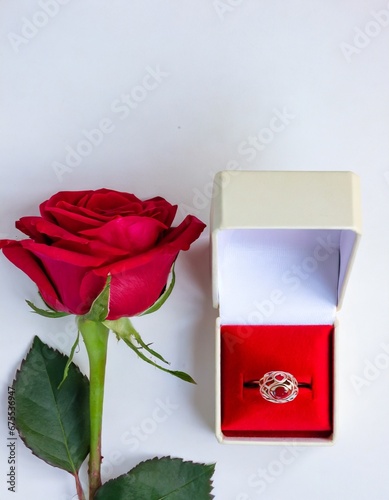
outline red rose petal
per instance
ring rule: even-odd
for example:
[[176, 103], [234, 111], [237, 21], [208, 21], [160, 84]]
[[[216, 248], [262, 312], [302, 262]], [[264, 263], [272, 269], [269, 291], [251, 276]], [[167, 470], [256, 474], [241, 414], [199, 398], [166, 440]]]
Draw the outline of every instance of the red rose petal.
[[116, 319], [122, 316], [131, 316], [142, 312], [151, 306], [157, 300], [166, 284], [170, 270], [180, 250], [188, 249], [191, 243], [196, 240], [206, 226], [194, 216], [188, 216], [179, 227], [177, 231], [171, 233], [168, 240], [162, 240], [158, 245], [148, 252], [139, 255], [101, 268], [94, 271], [100, 275], [106, 275], [108, 271], [111, 276], [109, 319]]
[[42, 217], [48, 220], [54, 221], [54, 220], [50, 212], [50, 209], [56, 206], [58, 202], [65, 201], [72, 205], [79, 205], [80, 200], [85, 196], [89, 196], [94, 191], [88, 190], [90, 191], [61, 191], [57, 193], [51, 197], [47, 200], [40, 204], [40, 213]]
[[83, 281], [90, 271], [105, 261], [99, 257], [84, 255], [59, 248], [35, 243], [30, 240], [24, 240], [20, 242], [25, 249], [30, 251], [41, 264], [43, 270], [51, 283], [55, 284], [55, 288], [60, 301], [66, 308], [66, 310], [79, 315], [84, 314], [89, 311], [93, 301], [103, 289], [107, 277], [102, 276], [92, 275], [88, 282], [91, 287], [86, 291], [83, 285]]
[[89, 229], [94, 227], [98, 227], [102, 224], [101, 221], [75, 213], [59, 208], [50, 208], [49, 212], [55, 222], [56, 223], [63, 228], [72, 233], [75, 234], [82, 230]]
[[89, 210], [96, 211], [101, 213], [108, 212], [106, 213], [120, 214], [124, 211], [128, 211], [128, 207], [135, 208], [135, 214], [141, 208], [142, 204], [141, 200], [132, 194], [119, 192], [114, 190], [99, 190], [91, 195], [86, 206]]
[[53, 259], [80, 267], [89, 268], [95, 268], [104, 265], [105, 259], [102, 257], [91, 255], [83, 254], [54, 246], [52, 246], [36, 243], [31, 240], [21, 240], [20, 243], [23, 247], [30, 251], [42, 260], [46, 258]]
[[189, 215], [179, 226], [177, 231], [169, 233], [169, 238], [164, 238], [153, 248], [147, 252], [103, 266], [95, 270], [96, 274], [107, 275], [107, 273], [116, 274], [128, 271], [144, 265], [154, 260], [156, 255], [163, 258], [164, 254], [172, 255], [176, 256], [179, 251], [189, 249], [191, 243], [197, 239], [206, 226], [195, 217]]
[[164, 240], [164, 244], [169, 243], [173, 248], [177, 248], [180, 250], [189, 250], [190, 244], [198, 238], [203, 230], [207, 226], [196, 217], [189, 214], [182, 222], [180, 225], [175, 228], [172, 228], [167, 231]]
[[129, 217], [117, 218], [98, 228], [81, 231], [82, 235], [90, 239], [101, 241], [115, 248], [120, 248], [126, 251], [128, 256], [136, 255], [140, 253], [148, 250], [154, 246], [162, 232], [166, 230], [166, 226], [157, 220], [144, 217], [130, 216]]
[[161, 294], [167, 282], [170, 271], [176, 257], [174, 254], [166, 254], [162, 257], [159, 255], [143, 264], [126, 272], [111, 274], [109, 311], [108, 318], [113, 320], [125, 316], [134, 316], [144, 311], [154, 304]]
[[56, 310], [66, 312], [71, 312], [61, 301], [54, 286], [37, 258], [29, 251], [22, 247], [20, 243], [14, 241], [10, 241], [3, 249], [3, 253], [12, 263], [26, 274], [37, 286], [43, 298], [49, 306]]
[[105, 215], [104, 212], [93, 211], [85, 207], [72, 205], [66, 202], [60, 202], [53, 208], [57, 209], [61, 209], [61, 211], [65, 211], [73, 214], [85, 217], [86, 219], [90, 219], [104, 223], [110, 221], [113, 217], [110, 215]]
[[172, 205], [163, 198], [161, 197], [156, 197], [151, 199], [143, 201], [142, 211], [139, 215], [157, 219], [162, 222], [168, 227], [170, 227], [175, 217], [177, 210], [177, 205]]
[[23, 221], [23, 225], [26, 226], [26, 232], [30, 232], [33, 238], [36, 243], [45, 243], [46, 245], [64, 249], [76, 253], [97, 257], [103, 257], [103, 262], [114, 261], [129, 254], [125, 249], [120, 249], [100, 241], [89, 241], [86, 237], [76, 236], [55, 224], [39, 217], [26, 217], [17, 222]]
[[43, 220], [41, 217], [32, 216], [28, 217], [23, 217], [19, 220], [15, 222], [15, 226], [18, 230], [22, 232], [37, 242], [43, 243], [47, 242], [47, 238], [41, 232], [37, 227], [38, 221]]
[[40, 217], [24, 217], [16, 223], [17, 228], [30, 235], [35, 242], [49, 244], [62, 239], [68, 241], [82, 244], [82, 243], [86, 244], [88, 240], [73, 234], [57, 225]]

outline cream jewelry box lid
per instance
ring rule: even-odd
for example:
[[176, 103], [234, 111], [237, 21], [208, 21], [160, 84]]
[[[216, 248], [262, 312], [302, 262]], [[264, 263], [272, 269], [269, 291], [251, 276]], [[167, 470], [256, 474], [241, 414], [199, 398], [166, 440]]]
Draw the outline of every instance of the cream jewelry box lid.
[[340, 307], [361, 232], [361, 210], [359, 178], [353, 172], [311, 171], [222, 171], [215, 176], [211, 217], [213, 302], [215, 307], [219, 307], [221, 324], [313, 324], [334, 323], [336, 310]]

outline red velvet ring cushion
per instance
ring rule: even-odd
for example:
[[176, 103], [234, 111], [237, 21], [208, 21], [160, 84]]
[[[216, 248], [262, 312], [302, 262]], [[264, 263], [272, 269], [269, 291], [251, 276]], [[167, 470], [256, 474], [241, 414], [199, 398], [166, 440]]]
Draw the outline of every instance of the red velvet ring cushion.
[[[333, 344], [334, 330], [333, 325], [253, 326], [240, 325], [234, 326], [226, 325], [221, 327], [221, 389], [222, 431], [224, 435], [233, 437], [328, 437], [332, 434], [333, 392]], [[288, 372], [295, 376], [300, 383], [310, 383], [312, 388], [300, 388], [299, 393], [294, 401], [282, 404], [276, 404], [263, 399], [257, 388], [244, 387], [244, 381], [259, 380], [267, 371], [280, 370]]]

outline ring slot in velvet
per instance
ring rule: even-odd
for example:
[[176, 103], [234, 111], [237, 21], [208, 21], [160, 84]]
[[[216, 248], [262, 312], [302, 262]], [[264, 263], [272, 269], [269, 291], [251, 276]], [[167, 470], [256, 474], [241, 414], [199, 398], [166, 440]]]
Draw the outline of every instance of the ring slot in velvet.
[[[222, 429], [223, 435], [238, 437], [323, 437], [331, 435], [333, 430], [332, 414], [333, 406], [333, 343], [334, 329], [333, 325], [297, 325], [268, 326], [224, 325], [221, 329], [221, 385]], [[287, 371], [294, 375], [300, 383], [311, 383], [311, 389], [300, 387], [298, 395], [294, 401], [282, 404], [277, 404], [266, 401], [261, 397], [258, 388], [244, 387], [244, 383], [251, 380], [259, 380], [264, 373], [275, 370]]]

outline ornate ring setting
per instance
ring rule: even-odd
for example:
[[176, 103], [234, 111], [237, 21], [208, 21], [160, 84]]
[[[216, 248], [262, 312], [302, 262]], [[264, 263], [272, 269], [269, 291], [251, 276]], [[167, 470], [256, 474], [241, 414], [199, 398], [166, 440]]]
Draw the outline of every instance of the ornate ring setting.
[[259, 387], [260, 395], [267, 401], [280, 404], [293, 401], [297, 396], [299, 392], [299, 388], [311, 388], [311, 385], [306, 383], [299, 383], [293, 375], [284, 371], [271, 371], [264, 374], [260, 380], [254, 380], [245, 382], [244, 387]]

